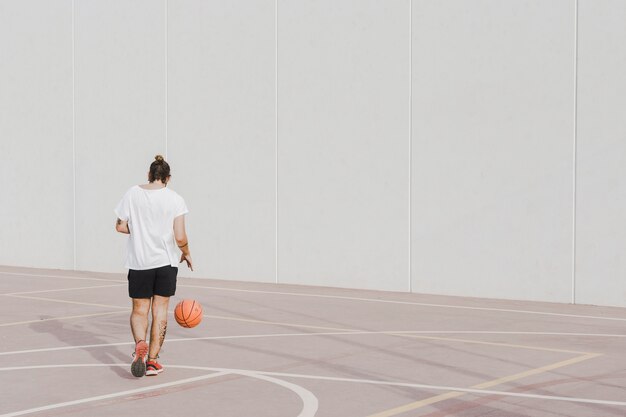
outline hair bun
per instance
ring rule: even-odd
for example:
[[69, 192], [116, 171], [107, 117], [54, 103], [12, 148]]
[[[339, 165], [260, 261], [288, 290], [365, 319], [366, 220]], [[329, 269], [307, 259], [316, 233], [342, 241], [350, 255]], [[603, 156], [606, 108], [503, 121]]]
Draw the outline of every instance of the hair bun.
[[164, 159], [162, 155], [159, 154], [155, 156], [155, 161], [160, 163], [164, 161]]

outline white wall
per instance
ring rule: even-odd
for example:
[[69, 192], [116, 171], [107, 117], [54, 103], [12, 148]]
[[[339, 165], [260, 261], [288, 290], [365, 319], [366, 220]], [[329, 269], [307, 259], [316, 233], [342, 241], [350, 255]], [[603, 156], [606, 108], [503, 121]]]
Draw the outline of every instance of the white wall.
[[114, 232], [115, 216], [112, 210], [128, 187], [145, 179], [151, 159], [155, 154], [165, 152], [164, 116], [165, 112], [165, 1], [143, 0], [117, 0], [104, 2], [99, 0], [83, 0], [75, 2], [75, 78], [76, 146], [76, 267], [83, 270], [120, 271], [119, 264], [124, 248], [125, 238]]
[[580, 0], [579, 7], [578, 121], [577, 160], [577, 229], [576, 302], [594, 304], [626, 305], [626, 233], [626, 116], [626, 52], [624, 45], [626, 38], [626, 2], [618, 0]]
[[626, 53], [622, 49], [626, 8], [620, 0], [367, 0], [279, 1], [96, 0], [36, 1], [0, 0], [0, 153], [7, 197], [0, 206], [0, 264], [122, 272], [124, 237], [113, 232], [113, 208], [127, 187], [143, 181], [154, 154], [165, 153], [173, 168], [172, 187], [186, 197], [192, 250], [200, 277], [349, 287], [626, 306], [623, 218], [626, 201], [622, 184], [626, 147], [624, 122]]
[[409, 193], [409, 31], [408, 2], [368, 0], [293, 1], [278, 2], [278, 265], [280, 282], [397, 290], [408, 289]]
[[0, 264], [41, 267], [73, 268], [73, 216], [72, 59], [72, 18], [71, 1], [26, 0], [22, 1], [0, 1], [0, 167], [3, 180], [3, 190], [0, 199]]
[[572, 197], [575, 83], [574, 2], [567, 0], [550, 1], [502, 0], [420, 0], [413, 3], [413, 78], [412, 279], [414, 292], [527, 299], [566, 302], [571, 301], [572, 261]]
[[275, 118], [275, 10], [273, 1], [247, 0], [239, 2], [170, 0], [168, 14], [168, 157], [172, 167], [172, 186], [185, 198], [190, 210], [187, 222], [195, 268], [193, 275], [252, 281], [274, 281], [276, 275], [275, 252], [276, 241]]

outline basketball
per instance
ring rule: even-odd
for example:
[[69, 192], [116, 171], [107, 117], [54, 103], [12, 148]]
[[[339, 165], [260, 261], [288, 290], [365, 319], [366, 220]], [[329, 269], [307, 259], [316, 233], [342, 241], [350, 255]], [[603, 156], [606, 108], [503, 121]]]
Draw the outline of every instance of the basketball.
[[177, 323], [181, 326], [187, 328], [192, 328], [196, 326], [200, 323], [202, 319], [203, 311], [201, 304], [194, 300], [188, 299], [184, 299], [177, 304], [174, 311], [174, 316]]

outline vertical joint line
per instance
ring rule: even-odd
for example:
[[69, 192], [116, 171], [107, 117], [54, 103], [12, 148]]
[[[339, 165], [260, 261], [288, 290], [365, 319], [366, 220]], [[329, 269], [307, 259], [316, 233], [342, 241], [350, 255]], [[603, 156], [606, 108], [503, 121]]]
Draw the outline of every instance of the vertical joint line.
[[572, 304], [576, 304], [576, 262], [577, 252], [576, 237], [577, 229], [576, 225], [577, 221], [577, 153], [578, 105], [578, 15], [579, 13], [578, 8], [579, 4], [578, 0], [574, 0], [574, 104], [573, 161], [573, 173], [572, 184], [573, 188], [572, 203], [572, 213], [573, 217], [572, 226], [572, 288], [571, 300]]
[[76, 124], [75, 91], [75, 1], [72, 0], [71, 5], [71, 36], [72, 42], [71, 49], [72, 71], [72, 173], [73, 211], [73, 246], [72, 250], [73, 268], [75, 271], [77, 266], [76, 253], [77, 246], [76, 237]]
[[279, 282], [279, 260], [278, 256], [279, 244], [279, 205], [278, 207], [279, 201], [278, 194], [279, 190], [278, 185], [278, 0], [275, 0], [275, 191], [276, 195], [275, 202], [275, 281], [277, 285]]
[[409, 0], [409, 269], [408, 284], [409, 292], [413, 292], [412, 281], [412, 205], [412, 167], [413, 163], [412, 152], [412, 139], [413, 135], [412, 124], [412, 97], [413, 93], [412, 84], [412, 4], [413, 0]]
[[165, 104], [164, 124], [165, 134], [165, 155], [166, 161], [168, 158], [168, 55], [169, 51], [168, 44], [169, 39], [168, 26], [168, 0], [165, 0]]

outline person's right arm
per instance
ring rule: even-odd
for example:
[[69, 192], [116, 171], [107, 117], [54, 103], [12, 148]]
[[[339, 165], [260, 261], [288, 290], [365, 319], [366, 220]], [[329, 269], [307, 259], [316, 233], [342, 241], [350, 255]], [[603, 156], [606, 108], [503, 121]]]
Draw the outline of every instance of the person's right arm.
[[124, 221], [119, 218], [117, 218], [116, 223], [116, 231], [125, 234], [130, 234], [130, 231], [128, 221]]
[[174, 219], [174, 234], [177, 245], [181, 251], [181, 257], [180, 262], [186, 261], [189, 268], [193, 271], [193, 266], [189, 248], [188, 240], [185, 228], [184, 215], [180, 215]]

